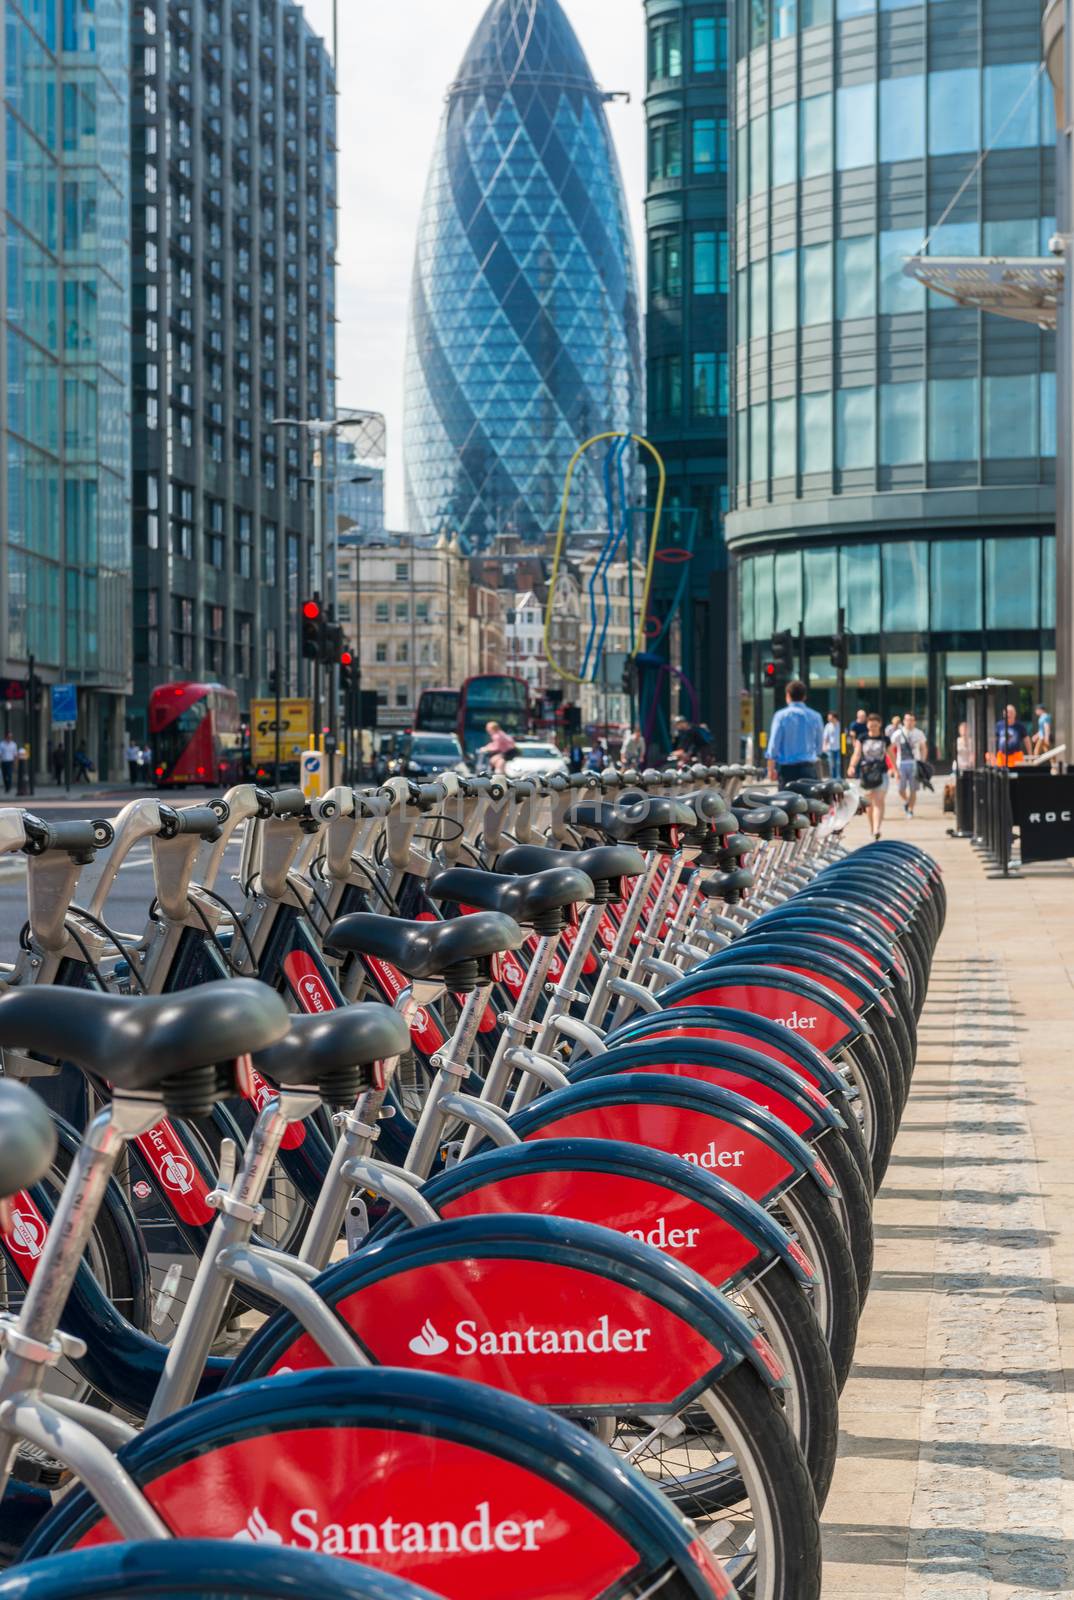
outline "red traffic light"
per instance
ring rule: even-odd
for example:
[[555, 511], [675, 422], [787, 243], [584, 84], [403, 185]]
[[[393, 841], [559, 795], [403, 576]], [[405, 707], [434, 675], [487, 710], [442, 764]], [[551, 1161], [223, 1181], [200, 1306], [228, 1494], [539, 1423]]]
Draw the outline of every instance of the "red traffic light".
[[341, 666], [348, 666], [352, 665], [353, 661], [352, 653], [348, 650], [341, 651], [339, 661]]
[[766, 682], [771, 682], [776, 678], [777, 672], [777, 668], [775, 662], [771, 661], [766, 661], [763, 666], [763, 674]]
[[321, 606], [319, 602], [315, 600], [308, 600], [302, 604], [302, 613], [304, 617], [310, 620], [315, 620], [321, 616]]

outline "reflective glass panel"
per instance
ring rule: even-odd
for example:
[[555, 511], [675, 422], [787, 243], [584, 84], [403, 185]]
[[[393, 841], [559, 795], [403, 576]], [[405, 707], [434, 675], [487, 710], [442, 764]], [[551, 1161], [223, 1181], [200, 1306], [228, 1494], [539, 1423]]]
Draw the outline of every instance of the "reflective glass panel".
[[797, 105], [793, 103], [776, 108], [771, 114], [771, 179], [773, 187], [795, 182], [797, 174]]
[[985, 576], [986, 592], [985, 625], [988, 629], [1034, 629], [1039, 626], [1040, 540], [1032, 537], [989, 538], [985, 542]]
[[930, 379], [928, 389], [928, 456], [931, 461], [970, 461], [977, 459], [979, 447], [979, 387], [975, 379]]
[[987, 255], [1033, 256], [1037, 253], [1039, 221], [1035, 216], [1026, 218], [986, 221], [984, 225], [984, 248]]
[[743, 639], [748, 641], [755, 638], [753, 601], [754, 591], [755, 561], [748, 558], [739, 562], [739, 616], [740, 634]]
[[801, 25], [803, 29], [813, 26], [827, 24], [832, 21], [832, 0], [801, 0], [800, 7]]
[[777, 552], [775, 556], [775, 596], [776, 610], [775, 629], [789, 628], [797, 636], [802, 614], [802, 574], [801, 553], [797, 550], [788, 552]]
[[792, 249], [772, 256], [771, 305], [771, 323], [773, 332], [787, 331], [796, 325], [797, 271], [797, 252]]
[[739, 485], [748, 483], [751, 477], [749, 466], [749, 412], [744, 408], [736, 414], [736, 451], [735, 474]]
[[870, 236], [837, 240], [836, 249], [836, 315], [840, 320], [874, 316], [876, 307], [876, 273], [875, 240]]
[[976, 66], [931, 72], [928, 76], [928, 151], [930, 155], [942, 155], [977, 150], [980, 144], [980, 79]]
[[1041, 542], [1041, 628], [1054, 628], [1056, 623], [1056, 572], [1055, 541], [1054, 537], [1044, 537]]
[[736, 274], [736, 337], [739, 342], [746, 342], [749, 337], [749, 273], [747, 268]]
[[809, 177], [832, 171], [832, 97], [830, 92], [805, 99], [800, 102], [800, 128], [799, 151], [800, 176]]
[[766, 114], [750, 120], [750, 195], [762, 193], [768, 188], [768, 118]]
[[774, 0], [772, 23], [774, 39], [783, 39], [793, 36], [797, 29], [797, 0]]
[[882, 232], [879, 237], [879, 309], [882, 314], [899, 314], [918, 311], [924, 306], [925, 290], [920, 282], [905, 275], [903, 269], [907, 258], [917, 253], [922, 237], [921, 229], [904, 229]]
[[768, 302], [768, 285], [769, 273], [767, 260], [762, 260], [754, 263], [751, 269], [751, 337], [756, 338], [768, 333], [769, 325]]
[[692, 38], [693, 70], [697, 73], [716, 71], [717, 61], [717, 34], [716, 19], [711, 17], [697, 17], [692, 21]]
[[875, 164], [876, 158], [876, 83], [867, 83], [838, 88], [836, 96], [836, 166], [840, 170]]
[[832, 466], [832, 397], [830, 391], [818, 394], [802, 394], [799, 403], [800, 433], [799, 455], [802, 473], [829, 473]]
[[993, 459], [1014, 459], [1032, 457], [1038, 455], [1038, 424], [1039, 383], [1037, 374], [989, 376], [983, 380], [984, 454]]
[[717, 284], [717, 239], [715, 231], [698, 231], [692, 235], [692, 288], [695, 295], [715, 295]]
[[981, 545], [979, 540], [937, 539], [931, 545], [931, 626], [934, 631], [963, 631], [978, 630], [982, 626], [981, 579]]
[[770, 636], [774, 628], [773, 556], [769, 554], [755, 558], [754, 615], [756, 637], [763, 639]]
[[796, 468], [796, 400], [792, 397], [772, 401], [772, 478], [794, 476]]
[[984, 140], [990, 148], [1024, 148], [1037, 146], [1040, 136], [1039, 86], [1041, 71], [1039, 62], [990, 64], [984, 68]]
[[761, 403], [750, 407], [750, 464], [751, 480], [761, 482], [768, 479], [768, 403]]
[[805, 246], [801, 250], [800, 299], [800, 320], [803, 325], [826, 323], [832, 320], [832, 247], [829, 242]]
[[812, 550], [807, 547], [803, 552], [805, 605], [804, 619], [807, 635], [817, 635], [833, 631], [837, 628], [838, 577], [837, 551], [833, 549]]
[[1040, 453], [1042, 457], [1054, 457], [1056, 452], [1056, 375], [1053, 371], [1040, 373]]
[[875, 0], [837, 0], [836, 12], [840, 20], [871, 13], [876, 9]]
[[836, 432], [836, 466], [843, 470], [866, 469], [875, 465], [875, 412], [876, 390], [869, 386], [836, 391], [835, 398]]
[[883, 585], [883, 627], [885, 632], [926, 632], [929, 626], [928, 545], [925, 541], [888, 542], [881, 546]]
[[880, 566], [879, 545], [848, 546], [840, 549], [841, 599], [846, 611], [846, 627], [857, 635], [877, 634], [880, 630]]
[[716, 119], [707, 117], [696, 117], [692, 124], [692, 164], [694, 173], [700, 175], [714, 174], [717, 170], [718, 159]]
[[919, 158], [924, 155], [925, 133], [925, 79], [921, 74], [882, 79], [880, 85], [880, 162], [904, 161]]
[[888, 383], [880, 385], [879, 428], [879, 460], [882, 465], [891, 466], [910, 464], [922, 461], [924, 452], [924, 386], [922, 382]]

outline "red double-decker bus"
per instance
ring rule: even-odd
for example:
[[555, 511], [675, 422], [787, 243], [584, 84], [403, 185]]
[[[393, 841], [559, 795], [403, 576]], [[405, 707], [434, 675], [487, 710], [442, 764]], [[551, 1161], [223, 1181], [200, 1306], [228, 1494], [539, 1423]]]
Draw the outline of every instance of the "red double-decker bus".
[[530, 729], [529, 690], [524, 680], [509, 675], [490, 674], [468, 677], [459, 689], [435, 688], [424, 690], [420, 695], [414, 721], [415, 731], [456, 732], [468, 759], [486, 740], [486, 724], [494, 720], [513, 738], [524, 738]]
[[238, 781], [241, 774], [242, 742], [238, 697], [234, 691], [220, 684], [181, 682], [158, 686], [151, 691], [149, 702], [149, 728], [154, 774], [158, 787], [179, 787], [191, 785], [226, 786]]

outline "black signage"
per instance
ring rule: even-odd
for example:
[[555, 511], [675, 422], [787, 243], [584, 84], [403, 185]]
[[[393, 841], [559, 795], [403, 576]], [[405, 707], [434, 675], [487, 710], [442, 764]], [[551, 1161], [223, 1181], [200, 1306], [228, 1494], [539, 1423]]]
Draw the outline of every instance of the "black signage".
[[1012, 772], [1010, 785], [1013, 819], [1020, 832], [1022, 864], [1074, 857], [1074, 773], [1054, 776], [1048, 773]]

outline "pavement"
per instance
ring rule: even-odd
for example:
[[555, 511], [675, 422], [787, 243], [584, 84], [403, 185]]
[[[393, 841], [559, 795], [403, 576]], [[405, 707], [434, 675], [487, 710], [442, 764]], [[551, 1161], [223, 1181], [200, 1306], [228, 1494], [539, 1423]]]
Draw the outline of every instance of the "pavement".
[[891, 1165], [876, 1204], [876, 1272], [861, 1323], [856, 1364], [842, 1398], [840, 1460], [825, 1515], [825, 1600], [1028, 1600], [1036, 1596], [1074, 1595], [1074, 1077], [1070, 1072], [1074, 1017], [1074, 866], [1069, 862], [1025, 869], [1016, 879], [998, 880], [967, 841], [949, 838], [937, 791], [911, 822], [889, 803], [884, 837], [912, 839], [938, 859], [945, 873], [950, 908], [921, 1022], [917, 1071]]

